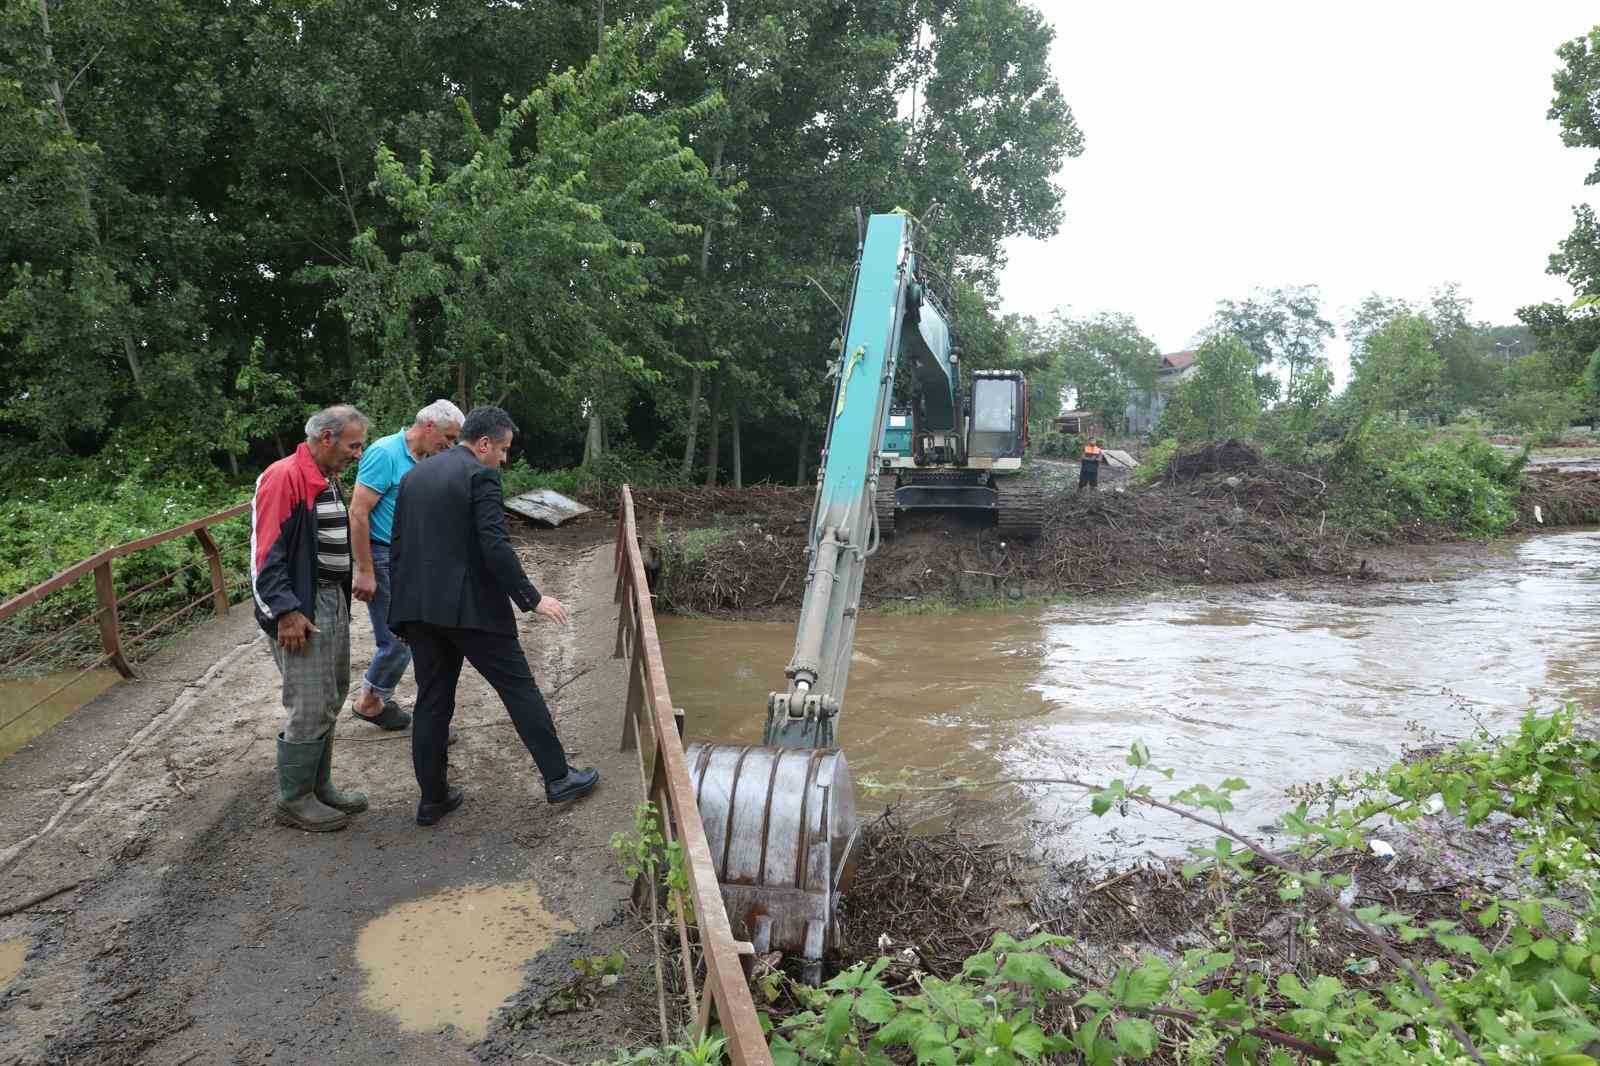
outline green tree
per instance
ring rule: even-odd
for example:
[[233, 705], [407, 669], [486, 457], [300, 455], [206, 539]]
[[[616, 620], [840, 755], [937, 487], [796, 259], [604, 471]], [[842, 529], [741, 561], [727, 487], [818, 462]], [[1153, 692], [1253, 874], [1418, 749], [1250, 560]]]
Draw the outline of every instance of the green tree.
[[[1081, 137], [1049, 69], [1050, 25], [1017, 0], [840, 5], [827, 0], [776, 3], [755, 0], [731, 8], [707, 1], [682, 9], [689, 46], [683, 63], [663, 82], [668, 98], [682, 102], [718, 91], [728, 106], [694, 135], [696, 149], [722, 176], [743, 182], [738, 216], [706, 228], [696, 275], [684, 289], [694, 322], [679, 342], [693, 360], [679, 382], [681, 401], [660, 401], [681, 419], [684, 473], [693, 464], [705, 392], [718, 398], [716, 422], [733, 401], [776, 419], [805, 452], [820, 433], [822, 377], [848, 288], [858, 240], [852, 208], [872, 212], [904, 207], [925, 221], [925, 260], [937, 265], [957, 307], [957, 330], [970, 365], [998, 327], [992, 282], [1008, 235], [1053, 233], [1060, 216], [1056, 175], [1066, 157], [1081, 151]], [[976, 300], [961, 293], [964, 283], [983, 290]], [[700, 371], [714, 370], [708, 391]], [[790, 419], [807, 420], [799, 435]]]
[[171, 451], [203, 446], [222, 415], [215, 368], [221, 358], [205, 328], [209, 258], [226, 239], [207, 225], [190, 178], [207, 160], [219, 102], [210, 22], [198, 20], [182, 0], [157, 0], [132, 6], [103, 1], [7, 0], [0, 6], [0, 216], [7, 220], [0, 232], [0, 345], [15, 355], [0, 368], [0, 418], [53, 445], [103, 434], [129, 416], [171, 438]]
[[[1436, 384], [1407, 397], [1403, 405], [1410, 411], [1447, 421], [1467, 407], [1484, 407], [1497, 402], [1504, 388], [1504, 369], [1514, 354], [1526, 354], [1533, 349], [1531, 333], [1523, 326], [1471, 322], [1471, 303], [1453, 282], [1435, 288], [1426, 303], [1415, 304], [1374, 294], [1362, 300], [1345, 325], [1345, 335], [1350, 340], [1352, 368], [1359, 367], [1366, 357], [1368, 341], [1396, 320], [1408, 317], [1425, 319], [1432, 332], [1430, 347], [1441, 363]], [[1374, 394], [1386, 398], [1377, 405], [1382, 408], [1390, 397], [1385, 389]]]
[[1374, 330], [1362, 343], [1359, 359], [1353, 359], [1352, 392], [1364, 408], [1398, 413], [1427, 405], [1443, 378], [1445, 363], [1435, 347], [1435, 326], [1425, 315], [1402, 312]]
[[[340, 302], [357, 332], [376, 337], [380, 358], [369, 370], [366, 392], [395, 414], [413, 405], [414, 367], [425, 350], [436, 364], [454, 365], [477, 399], [496, 401], [530, 388], [566, 404], [577, 424], [580, 405], [618, 401], [618, 382], [655, 382], [675, 356], [669, 336], [683, 322], [683, 306], [671, 279], [686, 266], [700, 217], [728, 209], [729, 193], [716, 189], [702, 161], [680, 139], [680, 127], [718, 105], [711, 97], [692, 109], [643, 114], [634, 105], [656, 68], [684, 45], [660, 18], [617, 34], [582, 70], [559, 73], [503, 112], [492, 133], [482, 130], [462, 99], [458, 104], [471, 156], [451, 169], [437, 171], [430, 152], [412, 169], [385, 146], [379, 146], [377, 188], [408, 222], [400, 254], [392, 257], [369, 228], [352, 243], [357, 265], [329, 272], [346, 287]], [[530, 129], [537, 129], [536, 147], [519, 152], [516, 144]]]
[[1160, 438], [1172, 437], [1182, 443], [1250, 435], [1262, 412], [1257, 380], [1259, 358], [1243, 340], [1230, 334], [1218, 334], [1207, 339], [1197, 351], [1192, 375], [1177, 386], [1154, 434]]
[[[1570, 147], [1600, 150], [1600, 118], [1595, 101], [1600, 98], [1600, 25], [1584, 36], [1565, 42], [1556, 51], [1562, 65], [1553, 76], [1554, 96], [1546, 117], [1559, 123], [1563, 143]], [[1600, 225], [1591, 206], [1581, 205], [1574, 208], [1574, 229], [1550, 258], [1549, 272], [1566, 278], [1580, 296], [1600, 293]], [[1585, 179], [1585, 185], [1600, 184], [1600, 156]]]
[[1137, 392], [1154, 390], [1161, 355], [1154, 342], [1140, 331], [1132, 316], [1124, 313], [1102, 313], [1080, 319], [1058, 318], [1056, 325], [1056, 342], [1066, 384], [1077, 392], [1077, 407], [1097, 411], [1108, 427], [1120, 429], [1125, 425], [1127, 408]]
[[1273, 370], [1280, 368], [1286, 373], [1286, 388], [1293, 393], [1299, 377], [1313, 367], [1326, 366], [1325, 345], [1335, 332], [1332, 323], [1322, 317], [1319, 292], [1316, 286], [1293, 286], [1252, 292], [1244, 301], [1219, 300], [1211, 332], [1231, 334], [1241, 339], [1256, 357], [1255, 383], [1258, 394], [1264, 402], [1278, 398], [1281, 388]]

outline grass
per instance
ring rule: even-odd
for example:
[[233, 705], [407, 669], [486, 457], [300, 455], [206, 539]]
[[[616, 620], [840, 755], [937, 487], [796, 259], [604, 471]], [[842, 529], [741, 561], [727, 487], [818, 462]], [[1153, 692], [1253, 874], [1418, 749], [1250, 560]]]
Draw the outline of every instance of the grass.
[[716, 526], [672, 531], [668, 538], [672, 549], [673, 560], [680, 563], [691, 563], [699, 561], [734, 535], [733, 530]]

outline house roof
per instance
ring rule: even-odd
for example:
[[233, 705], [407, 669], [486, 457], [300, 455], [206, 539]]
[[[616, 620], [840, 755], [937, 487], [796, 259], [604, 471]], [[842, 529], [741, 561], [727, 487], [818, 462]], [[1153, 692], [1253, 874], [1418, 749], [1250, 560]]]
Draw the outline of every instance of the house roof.
[[1196, 355], [1195, 350], [1187, 350], [1163, 355], [1161, 361], [1161, 370], [1183, 370], [1193, 363]]

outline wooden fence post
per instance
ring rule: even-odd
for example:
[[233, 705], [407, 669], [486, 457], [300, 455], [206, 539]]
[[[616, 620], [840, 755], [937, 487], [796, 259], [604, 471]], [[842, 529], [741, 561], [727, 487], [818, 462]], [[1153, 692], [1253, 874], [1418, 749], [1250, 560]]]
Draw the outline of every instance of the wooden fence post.
[[206, 528], [195, 529], [195, 535], [207, 557], [211, 579], [215, 614], [219, 617], [228, 614], [229, 604], [223, 567], [218, 547]]
[[98, 620], [102, 645], [110, 663], [124, 678], [133, 679], [135, 674], [124, 656], [120, 642], [117, 606], [111, 568], [111, 560], [107, 559], [94, 568], [96, 598], [98, 603]]

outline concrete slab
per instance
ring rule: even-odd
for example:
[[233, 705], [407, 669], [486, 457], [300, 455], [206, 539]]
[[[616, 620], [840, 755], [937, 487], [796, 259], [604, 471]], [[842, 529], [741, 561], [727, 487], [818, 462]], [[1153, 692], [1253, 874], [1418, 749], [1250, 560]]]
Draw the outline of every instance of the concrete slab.
[[1109, 465], [1126, 469], [1136, 469], [1140, 464], [1128, 452], [1120, 450], [1105, 449], [1104, 453]]
[[589, 512], [590, 508], [577, 501], [549, 489], [539, 489], [523, 493], [505, 501], [505, 509], [543, 525], [555, 527], [579, 515]]

